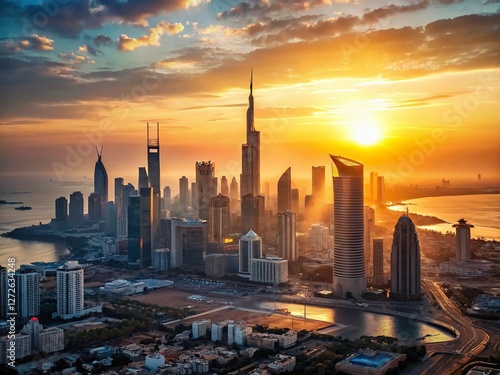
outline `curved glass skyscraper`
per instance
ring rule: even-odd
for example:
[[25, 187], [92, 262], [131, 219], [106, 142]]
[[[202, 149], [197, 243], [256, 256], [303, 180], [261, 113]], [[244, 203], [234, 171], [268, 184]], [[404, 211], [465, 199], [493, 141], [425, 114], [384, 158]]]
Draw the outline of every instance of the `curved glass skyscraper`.
[[94, 193], [101, 195], [101, 217], [104, 218], [104, 210], [105, 206], [108, 201], [108, 176], [105, 168], [103, 163], [101, 159], [102, 155], [102, 146], [100, 152], [97, 150], [98, 159], [95, 165], [94, 176]]
[[366, 286], [364, 252], [364, 236], [363, 179], [363, 164], [340, 156], [330, 156], [338, 171], [338, 176], [333, 174], [334, 212], [334, 254], [333, 277], [333, 288], [336, 296], [345, 297], [349, 292], [354, 297], [360, 297]]

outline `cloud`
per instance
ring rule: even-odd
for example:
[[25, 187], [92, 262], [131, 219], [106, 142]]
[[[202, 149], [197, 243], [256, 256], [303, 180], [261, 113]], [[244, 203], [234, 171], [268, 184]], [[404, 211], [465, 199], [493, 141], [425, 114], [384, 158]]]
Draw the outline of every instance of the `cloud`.
[[118, 42], [118, 50], [123, 51], [129, 52], [134, 50], [139, 47], [148, 46], [158, 46], [160, 45], [159, 41], [161, 36], [165, 33], [171, 35], [177, 34], [183, 31], [184, 27], [181, 23], [177, 23], [173, 24], [165, 21], [161, 21], [156, 27], [150, 28], [150, 32], [148, 35], [144, 35], [138, 38], [131, 38], [124, 34], [121, 35]]
[[114, 43], [112, 39], [108, 36], [100, 34], [93, 39], [95, 45], [99, 47], [104, 45], [105, 46], [113, 45]]
[[397, 14], [409, 13], [426, 9], [430, 4], [429, 0], [422, 0], [414, 4], [404, 5], [398, 5], [392, 4], [372, 10], [369, 10], [362, 16], [361, 21], [362, 24], [371, 24], [378, 23], [387, 18], [395, 16]]
[[82, 31], [88, 29], [97, 29], [110, 22], [120, 22], [137, 25], [147, 26], [147, 18], [164, 13], [168, 13], [202, 3], [189, 0], [101, 0], [97, 1], [81, 0], [63, 1], [46, 0], [39, 4], [29, 4], [23, 7], [11, 1], [1, 0], [0, 5], [0, 18], [15, 18], [24, 28], [33, 30], [40, 29], [52, 32], [63, 38], [78, 38]]
[[23, 38], [16, 42], [14, 41], [7, 41], [2, 43], [3, 49], [11, 53], [16, 53], [25, 50], [37, 51], [42, 52], [53, 51], [54, 47], [53, 45], [54, 41], [44, 36], [40, 36], [36, 34], [33, 34], [25, 38]]

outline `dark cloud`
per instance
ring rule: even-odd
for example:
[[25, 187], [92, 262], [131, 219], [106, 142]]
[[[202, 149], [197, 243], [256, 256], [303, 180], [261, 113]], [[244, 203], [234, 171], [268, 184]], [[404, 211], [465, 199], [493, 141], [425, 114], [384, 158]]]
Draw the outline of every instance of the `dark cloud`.
[[417, 3], [406, 5], [396, 5], [392, 4], [372, 10], [367, 10], [361, 19], [361, 24], [372, 24], [381, 22], [383, 20], [398, 14], [408, 13], [426, 9], [430, 4], [429, 0], [422, 0]]
[[53, 43], [54, 41], [44, 36], [40, 36], [35, 34], [22, 38], [14, 38], [4, 42], [0, 42], [0, 48], [3, 54], [8, 54], [17, 53], [24, 50], [28, 50], [42, 52], [53, 51], [54, 49]]
[[302, 11], [318, 7], [324, 5], [330, 4], [330, 1], [326, 0], [311, 0], [307, 1], [299, 0], [272, 0], [268, 1], [254, 0], [250, 0], [242, 2], [229, 10], [220, 13], [219, 18], [224, 19], [237, 18], [235, 19], [254, 18], [260, 19], [267, 16], [271, 13], [283, 11], [289, 11], [293, 12]]
[[88, 53], [93, 56], [97, 56], [97, 54], [101, 51], [99, 51], [91, 46], [92, 45], [87, 44], [85, 45]]
[[95, 45], [99, 47], [100, 46], [109, 46], [114, 44], [113, 40], [108, 36], [100, 34], [93, 39]]
[[96, 29], [109, 22], [118, 21], [145, 26], [147, 25], [146, 18], [165, 12], [170, 12], [187, 7], [188, 0], [99, 0], [95, 1], [83, 0], [72, 0], [66, 4], [61, 4], [53, 0], [47, 0], [40, 4], [30, 4], [22, 7], [10, 1], [0, 0], [0, 17], [10, 17], [14, 14], [19, 21], [23, 20], [23, 28], [29, 32], [34, 32], [37, 28], [53, 32], [58, 35], [65, 38], [77, 38], [84, 29]]

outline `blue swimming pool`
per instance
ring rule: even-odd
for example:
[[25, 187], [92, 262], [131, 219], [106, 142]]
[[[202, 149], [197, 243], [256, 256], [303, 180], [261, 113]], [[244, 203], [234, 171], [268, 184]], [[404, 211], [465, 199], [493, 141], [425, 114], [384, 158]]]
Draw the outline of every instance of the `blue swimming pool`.
[[393, 358], [392, 355], [385, 353], [376, 353], [373, 355], [368, 355], [365, 353], [360, 353], [349, 359], [350, 363], [360, 366], [376, 368], [382, 366], [388, 362]]

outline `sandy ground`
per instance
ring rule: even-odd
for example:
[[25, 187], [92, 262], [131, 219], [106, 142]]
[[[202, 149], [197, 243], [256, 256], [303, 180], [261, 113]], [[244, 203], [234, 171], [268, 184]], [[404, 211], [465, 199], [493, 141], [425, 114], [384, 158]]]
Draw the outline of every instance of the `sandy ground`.
[[[198, 314], [204, 314], [193, 318], [187, 318], [179, 322], [171, 323], [174, 325], [181, 323], [185, 325], [190, 325], [193, 321], [203, 319], [209, 319], [213, 321], [220, 321], [228, 319], [236, 321], [244, 321], [249, 323], [267, 325], [271, 328], [292, 328], [292, 324], [294, 330], [317, 330], [331, 325], [331, 323], [323, 322], [295, 317], [285, 314], [245, 309], [242, 309], [221, 303], [221, 301], [232, 302], [237, 305], [241, 298], [231, 296], [203, 293], [202, 295], [214, 301], [211, 303], [188, 300], [187, 297], [195, 294], [168, 288], [164, 288], [145, 295], [138, 295], [127, 298], [145, 303], [181, 308], [189, 307]], [[211, 310], [224, 308], [226, 309], [210, 312]]]

